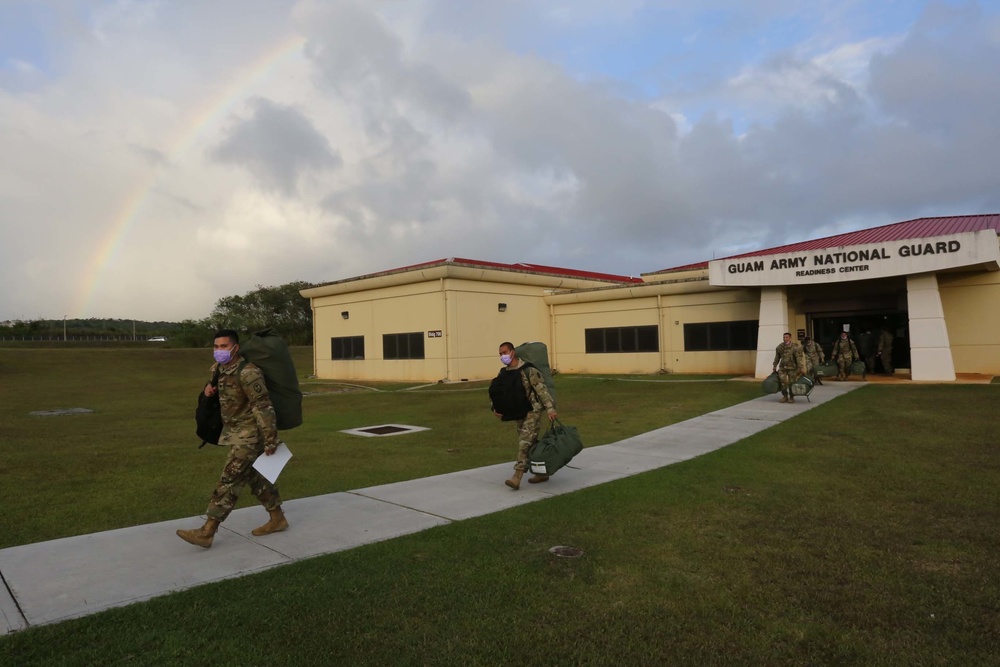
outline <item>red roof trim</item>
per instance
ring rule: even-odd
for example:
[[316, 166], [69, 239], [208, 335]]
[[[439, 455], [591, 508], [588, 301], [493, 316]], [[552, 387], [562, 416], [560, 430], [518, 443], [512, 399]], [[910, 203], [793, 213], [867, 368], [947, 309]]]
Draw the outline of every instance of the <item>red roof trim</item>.
[[[989, 229], [1000, 233], [1000, 214], [984, 214], [980, 215], [921, 218], [792, 244], [725, 257], [720, 259], [731, 259], [825, 249], [847, 246], [930, 237], [985, 230]], [[644, 275], [700, 269], [707, 269], [709, 262], [704, 261], [653, 272]]]

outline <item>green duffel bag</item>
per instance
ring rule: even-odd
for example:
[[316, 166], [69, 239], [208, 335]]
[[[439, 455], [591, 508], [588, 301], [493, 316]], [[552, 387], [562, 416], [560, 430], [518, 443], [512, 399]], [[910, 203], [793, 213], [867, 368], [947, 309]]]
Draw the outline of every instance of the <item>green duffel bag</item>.
[[550, 425], [546, 432], [528, 452], [530, 472], [537, 475], [551, 475], [564, 466], [577, 454], [582, 451], [583, 445], [576, 427], [563, 425], [557, 418]]
[[815, 375], [821, 377], [835, 377], [838, 373], [838, 366], [834, 363], [826, 363], [815, 366]]
[[790, 385], [791, 394], [794, 396], [808, 396], [811, 392], [814, 385], [812, 379], [805, 375], [800, 377]]
[[303, 423], [302, 404], [302, 394], [299, 388], [296, 370], [287, 343], [270, 329], [255, 332], [247, 339], [242, 340], [239, 346], [239, 352], [244, 359], [259, 367], [263, 375], [276, 416], [276, 425], [278, 430], [285, 430], [295, 428]]
[[773, 394], [780, 391], [780, 381], [777, 372], [772, 372], [762, 383], [762, 389], [767, 394]]
[[860, 360], [853, 362], [850, 367], [850, 375], [859, 375], [864, 376], [866, 373], [866, 365], [864, 361]]

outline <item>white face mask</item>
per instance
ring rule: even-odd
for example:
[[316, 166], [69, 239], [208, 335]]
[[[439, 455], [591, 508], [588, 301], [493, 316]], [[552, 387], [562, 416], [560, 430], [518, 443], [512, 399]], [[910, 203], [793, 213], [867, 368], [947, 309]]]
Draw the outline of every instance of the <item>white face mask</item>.
[[500, 355], [500, 357], [501, 362], [505, 365], [509, 365], [510, 364], [512, 360], [512, 356], [509, 354], [504, 354]]

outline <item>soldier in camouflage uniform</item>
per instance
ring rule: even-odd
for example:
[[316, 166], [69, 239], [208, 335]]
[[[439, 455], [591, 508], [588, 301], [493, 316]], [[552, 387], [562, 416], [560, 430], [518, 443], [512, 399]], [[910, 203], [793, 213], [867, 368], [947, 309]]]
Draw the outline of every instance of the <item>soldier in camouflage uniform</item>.
[[877, 349], [877, 353], [882, 363], [883, 371], [886, 375], [893, 375], [894, 371], [892, 363], [892, 347], [894, 338], [892, 333], [884, 326], [880, 332]]
[[[528, 470], [530, 449], [537, 442], [542, 422], [543, 411], [547, 413], [550, 422], [557, 418], [557, 411], [540, 371], [533, 366], [524, 367], [525, 363], [517, 357], [513, 344], [505, 341], [499, 347], [500, 361], [506, 365], [505, 372], [521, 372], [521, 381], [532, 408], [524, 419], [516, 421], [518, 436], [518, 452], [514, 475], [504, 483], [509, 487], [518, 491], [523, 474]], [[528, 479], [529, 483], [538, 483], [547, 481], [550, 476], [537, 474]], [[502, 418], [501, 413], [493, 412], [498, 418]]]
[[850, 374], [851, 365], [855, 359], [861, 359], [858, 351], [853, 341], [849, 339], [846, 331], [842, 331], [839, 339], [834, 342], [831, 354], [831, 360], [836, 361], [838, 368], [838, 373], [837, 380], [842, 381], [847, 380]]
[[860, 359], [865, 362], [866, 371], [864, 377], [866, 378], [867, 373], [875, 373], [876, 346], [874, 336], [869, 327], [866, 326], [864, 330], [858, 337], [857, 343]]
[[816, 367], [824, 363], [825, 357], [822, 347], [809, 337], [804, 337], [802, 347], [806, 358], [807, 374], [812, 378], [815, 384], [822, 385], [822, 381], [815, 371]]
[[807, 372], [805, 355], [802, 346], [792, 340], [791, 334], [787, 332], [783, 334], [783, 342], [777, 346], [773, 364], [773, 371], [777, 372], [780, 381], [782, 397], [780, 403], [795, 403], [791, 390], [791, 384]]
[[284, 530], [289, 526], [281, 508], [282, 502], [277, 488], [253, 468], [253, 463], [261, 454], [272, 455], [280, 443], [276, 427], [276, 416], [260, 369], [253, 364], [240, 359], [238, 333], [229, 329], [216, 332], [214, 346], [214, 357], [217, 363], [210, 369], [214, 372], [218, 369], [218, 388], [208, 383], [204, 391], [207, 397], [218, 392], [223, 423], [223, 428], [219, 443], [230, 448], [220, 479], [211, 496], [206, 514], [208, 519], [201, 529], [177, 530], [178, 536], [190, 543], [208, 549], [211, 545], [220, 523], [224, 521], [235, 506], [244, 486], [249, 485], [251, 492], [270, 514], [268, 522], [252, 531], [253, 535], [260, 536]]

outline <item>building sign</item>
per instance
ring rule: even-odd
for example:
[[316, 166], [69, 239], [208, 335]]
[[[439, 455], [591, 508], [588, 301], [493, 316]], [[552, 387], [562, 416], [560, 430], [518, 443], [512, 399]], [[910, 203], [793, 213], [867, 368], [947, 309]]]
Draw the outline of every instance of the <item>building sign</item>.
[[1000, 247], [994, 229], [943, 236], [893, 241], [823, 249], [715, 260], [709, 263], [709, 284], [720, 286], [761, 286], [840, 282], [933, 272], [949, 269], [977, 266], [992, 271], [1000, 269]]

